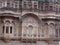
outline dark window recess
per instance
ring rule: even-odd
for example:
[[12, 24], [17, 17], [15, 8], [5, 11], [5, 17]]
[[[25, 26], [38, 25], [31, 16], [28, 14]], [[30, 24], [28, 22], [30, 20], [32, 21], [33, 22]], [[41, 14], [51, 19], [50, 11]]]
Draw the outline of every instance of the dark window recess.
[[28, 41], [28, 43], [31, 43], [31, 41]]
[[10, 27], [10, 33], [12, 33], [12, 27]]
[[13, 35], [16, 36], [16, 34]]
[[45, 6], [45, 11], [49, 10], [48, 9], [48, 6]]
[[7, 3], [7, 7], [10, 7], [10, 3]]
[[43, 11], [43, 6], [41, 6], [41, 11]]
[[42, 37], [44, 37], [44, 34], [42, 34]]
[[18, 5], [15, 5], [15, 7], [16, 9]]
[[24, 4], [24, 7], [27, 8], [26, 4]]
[[60, 13], [60, 9], [59, 7], [59, 11]]
[[3, 25], [3, 31], [2, 31], [4, 34], [4, 29], [5, 27]]
[[38, 5], [38, 9], [40, 10], [40, 5]]
[[36, 35], [33, 36], [36, 37]]
[[50, 6], [50, 11], [53, 11], [53, 6]]
[[26, 34], [22, 35], [25, 36], [26, 36]]
[[37, 5], [34, 5], [34, 8], [37, 9]]
[[6, 27], [6, 33], [10, 32], [9, 31], [9, 27]]
[[37, 36], [40, 37], [40, 35]]
[[60, 28], [59, 30], [59, 36], [60, 34]]
[[21, 41], [24, 43], [26, 43], [26, 41]]
[[23, 10], [22, 9], [22, 5], [19, 5], [19, 9]]
[[58, 37], [58, 29], [56, 29], [56, 37]]
[[24, 5], [23, 9], [26, 9], [27, 7], [26, 1], [25, 3], [24, 1]]

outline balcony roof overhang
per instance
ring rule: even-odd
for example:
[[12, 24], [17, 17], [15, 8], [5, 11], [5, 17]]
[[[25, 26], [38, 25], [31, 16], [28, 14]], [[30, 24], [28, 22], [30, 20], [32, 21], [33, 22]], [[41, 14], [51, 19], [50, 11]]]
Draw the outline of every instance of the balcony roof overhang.
[[2, 13], [1, 12], [0, 17], [14, 17], [18, 18], [20, 16], [15, 15], [17, 14], [6, 13]]
[[47, 19], [50, 20], [48, 19], [56, 20], [60, 20], [60, 16], [43, 16], [42, 19]]

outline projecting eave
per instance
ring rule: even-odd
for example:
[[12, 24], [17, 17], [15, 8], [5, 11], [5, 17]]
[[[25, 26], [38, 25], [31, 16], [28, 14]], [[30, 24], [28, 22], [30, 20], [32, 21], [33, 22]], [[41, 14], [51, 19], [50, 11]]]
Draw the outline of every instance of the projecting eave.
[[56, 20], [60, 20], [60, 15], [56, 15], [55, 14]]
[[44, 20], [60, 20], [60, 16], [55, 16], [57, 15], [53, 16], [45, 16], [41, 18]]
[[42, 19], [56, 19], [56, 17], [54, 16], [46, 16], [42, 17]]
[[19, 15], [8, 13], [0, 13], [0, 17], [10, 17], [19, 18]]

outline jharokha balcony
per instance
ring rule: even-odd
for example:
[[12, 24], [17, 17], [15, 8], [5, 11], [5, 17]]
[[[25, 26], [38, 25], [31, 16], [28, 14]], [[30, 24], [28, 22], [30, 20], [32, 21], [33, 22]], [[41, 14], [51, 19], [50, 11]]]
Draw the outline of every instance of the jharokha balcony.
[[[49, 45], [47, 44], [51, 45], [50, 42], [56, 44], [54, 43], [60, 41], [60, 15], [59, 17], [60, 13], [59, 15], [60, 11], [60, 8], [56, 8], [60, 6], [58, 4], [60, 3], [56, 2], [57, 1], [56, 0], [51, 1], [53, 0], [49, 1], [51, 0], [47, 1], [49, 0], [42, 1], [44, 0], [0, 0], [0, 39], [8, 42], [11, 41], [22, 41], [20, 43], [20, 44], [18, 45], [22, 44], [23, 45], [23, 43], [21, 43], [22, 42], [26, 42], [30, 43], [28, 42], [32, 43], [31, 42], [35, 43], [38, 42], [37, 45], [38, 45], [39, 42], [39, 45], [41, 44], [44, 45]], [[56, 1], [54, 2], [52, 1]]]

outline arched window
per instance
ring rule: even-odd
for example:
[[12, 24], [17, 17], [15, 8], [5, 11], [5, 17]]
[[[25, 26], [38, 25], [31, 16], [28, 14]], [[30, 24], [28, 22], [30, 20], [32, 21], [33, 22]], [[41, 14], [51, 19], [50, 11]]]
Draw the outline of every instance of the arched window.
[[60, 37], [60, 29], [56, 29], [56, 37]]
[[10, 33], [11, 35], [12, 31], [12, 26], [13, 28], [12, 22], [11, 24], [9, 20], [5, 21], [5, 22], [3, 26], [3, 33]]
[[51, 37], [55, 36], [55, 28], [54, 23], [50, 23], [49, 26], [49, 30], [50, 34], [49, 32], [50, 36]]
[[[48, 23], [45, 23], [45, 31], [47, 35], [48, 33]], [[44, 30], [43, 29], [43, 31], [44, 31]]]
[[54, 23], [50, 23], [50, 26], [54, 26]]
[[[37, 29], [38, 31], [38, 23], [36, 19], [30, 16], [26, 18], [25, 18], [22, 23], [22, 34], [24, 37], [25, 33], [27, 37], [36, 37], [38, 33]], [[25, 24], [25, 22], [26, 22], [26, 23]]]

